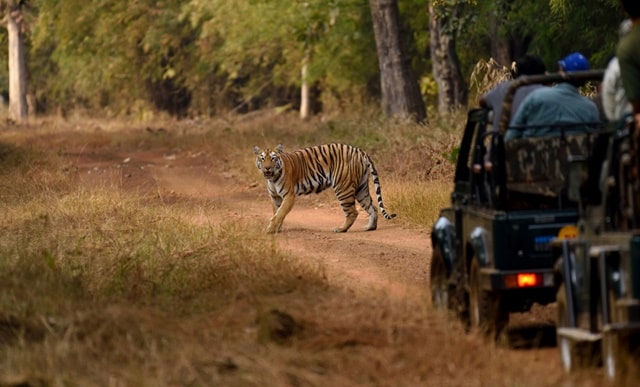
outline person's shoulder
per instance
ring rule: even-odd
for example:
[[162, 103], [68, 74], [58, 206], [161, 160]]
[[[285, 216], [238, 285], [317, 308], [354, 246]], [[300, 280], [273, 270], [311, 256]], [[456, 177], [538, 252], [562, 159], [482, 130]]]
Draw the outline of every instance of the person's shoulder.
[[533, 92], [538, 89], [545, 88], [547, 87], [542, 84], [531, 84], [522, 87], [518, 89], [518, 91], [522, 91], [528, 94]]
[[621, 38], [619, 42], [617, 47], [616, 54], [619, 57], [625, 57], [637, 53], [637, 48], [640, 43], [640, 24], [635, 24], [632, 28], [625, 36]]
[[620, 75], [620, 66], [619, 61], [617, 57], [613, 57], [608, 63], [605, 69], [602, 82], [603, 86], [611, 83], [615, 83], [617, 79]]
[[534, 100], [542, 98], [543, 99], [547, 97], [548, 95], [553, 94], [556, 92], [553, 87], [548, 87], [541, 85], [530, 85], [533, 86], [538, 86], [530, 90], [530, 91], [525, 99], [529, 99]]
[[505, 92], [509, 85], [510, 85], [511, 81], [505, 81], [498, 84], [489, 90], [485, 95], [492, 95]]
[[509, 86], [510, 81], [505, 81], [495, 86], [481, 96], [480, 101], [480, 105], [483, 106], [494, 108], [501, 103], [507, 90], [508, 84]]
[[[545, 87], [540, 87], [523, 93], [522, 100], [512, 120], [518, 124], [522, 124], [522, 117], [526, 116], [531, 109], [534, 109], [541, 104], [544, 104], [547, 99], [546, 94], [543, 89], [548, 89]], [[522, 92], [525, 90], [519, 89], [516, 93]]]
[[608, 61], [606, 68], [605, 66], [605, 74], [608, 72], [615, 71], [619, 71], [619, 61], [617, 57], [615, 56]]
[[591, 121], [596, 121], [599, 119], [600, 115], [600, 111], [598, 107], [598, 106], [594, 100], [586, 96], [580, 96], [581, 103], [583, 104], [585, 111], [586, 112], [590, 113], [590, 116], [588, 117], [585, 116], [584, 118]]

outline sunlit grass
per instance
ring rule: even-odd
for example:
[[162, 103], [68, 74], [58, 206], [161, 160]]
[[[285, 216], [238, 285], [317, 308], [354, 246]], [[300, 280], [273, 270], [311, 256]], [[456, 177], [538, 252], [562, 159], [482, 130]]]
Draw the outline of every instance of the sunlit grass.
[[[101, 122], [52, 123], [25, 130], [0, 131], [0, 311], [0, 385], [245, 386], [465, 385], [469, 380], [481, 380], [488, 386], [536, 386], [531, 375], [539, 375], [544, 365], [528, 364], [520, 368], [517, 376], [504, 375], [504, 357], [519, 355], [499, 351], [464, 333], [461, 326], [431, 311], [426, 288], [418, 297], [396, 297], [385, 291], [373, 291], [365, 297], [333, 285], [319, 262], [308, 262], [280, 250], [277, 237], [263, 234], [264, 221], [225, 215], [225, 204], [217, 197], [194, 198], [174, 193], [127, 189], [112, 175], [112, 184], [83, 184], [75, 165], [76, 152], [144, 152], [149, 150], [189, 155], [202, 153], [216, 174], [225, 174], [243, 188], [263, 181], [256, 173], [252, 147], [284, 143], [287, 149], [329, 142], [344, 142], [364, 148], [376, 161], [387, 209], [398, 214], [404, 227], [430, 227], [441, 207], [449, 204], [453, 163], [461, 122], [452, 117], [438, 119], [428, 125], [383, 121], [373, 117], [301, 122], [294, 116], [267, 114], [201, 123], [167, 122], [140, 124]], [[265, 315], [276, 308], [295, 319], [301, 330], [283, 345], [260, 340]], [[553, 385], [560, 377], [551, 374], [541, 384]], [[326, 241], [327, 252], [337, 247], [332, 238]]]
[[195, 224], [189, 221], [189, 213], [204, 210], [215, 214], [216, 203], [201, 203], [196, 210], [186, 202], [166, 206], [160, 199], [121, 191], [116, 187], [85, 187], [73, 184], [74, 178], [65, 168], [65, 160], [54, 153], [43, 152], [29, 146], [13, 147], [4, 145], [2, 157], [4, 165], [0, 187], [3, 210], [0, 214], [0, 276], [8, 286], [0, 297], [3, 314], [24, 316], [34, 312], [49, 313], [59, 309], [59, 305], [90, 300], [129, 299], [139, 303], [155, 303], [180, 304], [181, 309], [190, 309], [185, 300], [195, 299], [203, 292], [218, 294], [209, 307], [239, 292], [254, 294], [279, 294], [310, 284], [323, 285], [316, 267], [307, 267], [293, 261], [277, 249], [273, 241], [262, 234], [262, 227], [240, 220], [215, 224]]
[[[301, 276], [306, 283], [314, 282], [315, 271], [297, 264], [278, 251], [272, 241], [265, 236], [257, 225], [235, 222], [218, 225], [195, 225], [184, 220], [184, 207], [152, 205], [138, 197], [125, 195], [116, 191], [89, 191], [79, 190], [56, 196], [39, 196], [38, 200], [9, 207], [0, 218], [0, 227], [6, 231], [0, 238], [0, 267], [14, 279], [22, 273], [29, 278], [40, 277], [38, 288], [48, 283], [52, 287], [60, 286], [83, 298], [124, 298], [144, 302], [148, 299], [186, 299], [205, 292], [230, 295], [241, 290], [253, 293], [279, 293], [288, 291], [299, 286]], [[31, 299], [38, 303], [44, 302], [48, 291], [45, 286], [41, 295]], [[6, 305], [5, 312], [13, 307]]]
[[440, 182], [423, 182], [410, 184], [405, 181], [398, 181], [394, 180], [389, 182], [386, 191], [388, 199], [387, 207], [398, 214], [402, 219], [408, 223], [426, 227], [430, 227], [437, 220], [440, 210], [450, 204], [451, 189], [452, 185]]

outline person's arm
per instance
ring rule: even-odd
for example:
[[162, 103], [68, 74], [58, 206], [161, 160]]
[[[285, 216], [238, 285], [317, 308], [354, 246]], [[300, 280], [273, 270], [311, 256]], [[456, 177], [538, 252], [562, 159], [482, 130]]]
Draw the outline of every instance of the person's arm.
[[633, 113], [635, 119], [635, 123], [636, 133], [640, 133], [640, 100], [635, 100], [637, 101], [631, 101]]
[[609, 63], [605, 71], [601, 87], [602, 106], [605, 114], [608, 120], [612, 121], [616, 120], [620, 117], [616, 117], [616, 89], [615, 87], [617, 78], [619, 78], [620, 71], [619, 70], [619, 66], [617, 62], [617, 58], [613, 58]]

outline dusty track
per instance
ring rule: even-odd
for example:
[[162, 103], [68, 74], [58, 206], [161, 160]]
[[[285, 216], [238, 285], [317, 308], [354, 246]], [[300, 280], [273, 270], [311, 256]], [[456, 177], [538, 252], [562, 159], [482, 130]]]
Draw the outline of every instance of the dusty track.
[[[366, 291], [371, 287], [377, 288], [384, 287], [401, 297], [409, 293], [427, 291], [427, 259], [430, 249], [430, 242], [427, 234], [414, 229], [407, 229], [394, 220], [388, 221], [380, 217], [377, 230], [373, 232], [363, 232], [367, 219], [366, 213], [361, 211], [357, 220], [348, 233], [332, 233], [332, 229], [343, 222], [343, 214], [332, 192], [324, 192], [319, 195], [299, 197], [293, 209], [284, 222], [283, 232], [275, 236], [283, 249], [290, 251], [301, 259], [318, 261], [326, 268], [329, 281], [336, 285], [348, 287], [357, 292]], [[217, 175], [206, 165], [176, 165], [168, 168], [164, 167], [150, 169], [150, 176], [161, 190], [175, 192], [196, 198], [214, 198], [224, 204], [223, 209], [231, 213], [231, 217], [252, 218], [266, 226], [271, 215], [271, 205], [266, 192], [266, 187], [256, 170], [256, 183], [249, 186], [237, 185], [230, 176]]]
[[[428, 231], [404, 226], [401, 220], [385, 221], [381, 216], [376, 232], [363, 232], [367, 217], [362, 212], [350, 231], [342, 234], [334, 234], [331, 229], [342, 222], [342, 213], [332, 193], [300, 197], [285, 222], [283, 232], [274, 237], [280, 247], [299, 259], [318, 263], [324, 268], [329, 285], [342, 288], [355, 295], [365, 295], [375, 290], [385, 292], [390, 298], [418, 303], [428, 301], [428, 261], [430, 250]], [[164, 149], [148, 149], [144, 151], [111, 153], [100, 151], [68, 153], [82, 183], [89, 184], [111, 180], [125, 189], [151, 191], [159, 195], [187, 197], [195, 202], [199, 200], [212, 200], [218, 204], [215, 219], [222, 221], [230, 219], [249, 219], [266, 226], [272, 211], [264, 183], [256, 171], [254, 182], [242, 182], [233, 170], [215, 165], [212, 156], [202, 153], [191, 154], [187, 151], [171, 151]], [[541, 346], [524, 350], [508, 349], [504, 357], [504, 369], [517, 368], [524, 363], [551, 375], [556, 380], [563, 380], [557, 352], [549, 335], [553, 336], [552, 313], [548, 308], [541, 308], [531, 313], [513, 316], [512, 331], [521, 333], [513, 345], [520, 346], [519, 341], [526, 340], [525, 333], [537, 338], [525, 345]], [[195, 222], [211, 222], [211, 214], [204, 213], [191, 219]], [[530, 379], [521, 385], [540, 385]], [[487, 385], [480, 381], [474, 381], [471, 385]]]

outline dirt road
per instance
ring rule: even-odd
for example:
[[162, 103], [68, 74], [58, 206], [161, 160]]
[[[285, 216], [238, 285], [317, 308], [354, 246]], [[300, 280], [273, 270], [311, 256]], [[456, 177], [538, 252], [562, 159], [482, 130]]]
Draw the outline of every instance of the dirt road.
[[[290, 251], [301, 259], [317, 261], [325, 266], [330, 283], [347, 287], [356, 292], [365, 292], [372, 288], [386, 288], [393, 294], [404, 297], [407, 293], [428, 291], [427, 270], [427, 258], [430, 254], [430, 241], [426, 232], [402, 227], [399, 221], [387, 221], [381, 215], [376, 232], [363, 232], [367, 219], [367, 214], [361, 211], [357, 221], [347, 233], [332, 233], [332, 229], [343, 222], [343, 213], [333, 193], [331, 189], [318, 195], [298, 197], [295, 206], [284, 222], [283, 231], [276, 238], [283, 249]], [[195, 158], [175, 157], [168, 163], [165, 156], [156, 155], [156, 160], [146, 159], [148, 175], [140, 173], [139, 178], [150, 179], [162, 190], [198, 198], [213, 198], [224, 204], [223, 208], [233, 217], [252, 218], [266, 227], [272, 212], [264, 181], [256, 170], [255, 182], [248, 185], [237, 184], [232, 173], [217, 173], [209, 164], [202, 164]], [[126, 156], [135, 160], [137, 156]]]
[[[278, 246], [301, 260], [317, 262], [324, 268], [329, 285], [346, 289], [355, 295], [382, 290], [392, 298], [422, 302], [428, 301], [428, 259], [431, 250], [428, 231], [404, 226], [399, 213], [399, 219], [388, 221], [380, 218], [377, 231], [363, 232], [367, 217], [362, 212], [350, 232], [339, 234], [330, 231], [342, 222], [342, 211], [331, 191], [318, 195], [300, 197], [284, 223], [283, 232], [275, 236]], [[253, 181], [242, 180], [235, 169], [224, 163], [216, 163], [214, 156], [204, 152], [192, 153], [188, 151], [157, 148], [135, 151], [85, 151], [69, 154], [81, 180], [88, 185], [110, 179], [124, 189], [153, 191], [161, 195], [176, 195], [197, 200], [212, 200], [218, 204], [215, 219], [222, 221], [233, 219], [251, 220], [265, 227], [272, 212], [264, 182], [257, 172]], [[552, 313], [544, 308], [527, 314], [512, 316], [514, 331], [520, 326], [533, 326], [537, 345], [542, 343], [542, 347], [523, 350], [506, 349], [505, 355], [497, 355], [506, 361], [499, 368], [509, 369], [524, 364], [534, 368], [532, 372], [546, 372], [554, 380], [564, 380], [553, 338]], [[202, 214], [191, 221], [207, 223], [212, 221], [211, 214]], [[521, 385], [541, 385], [533, 380], [529, 380]], [[470, 385], [489, 385], [480, 380]], [[541, 334], [547, 338], [541, 341]]]

